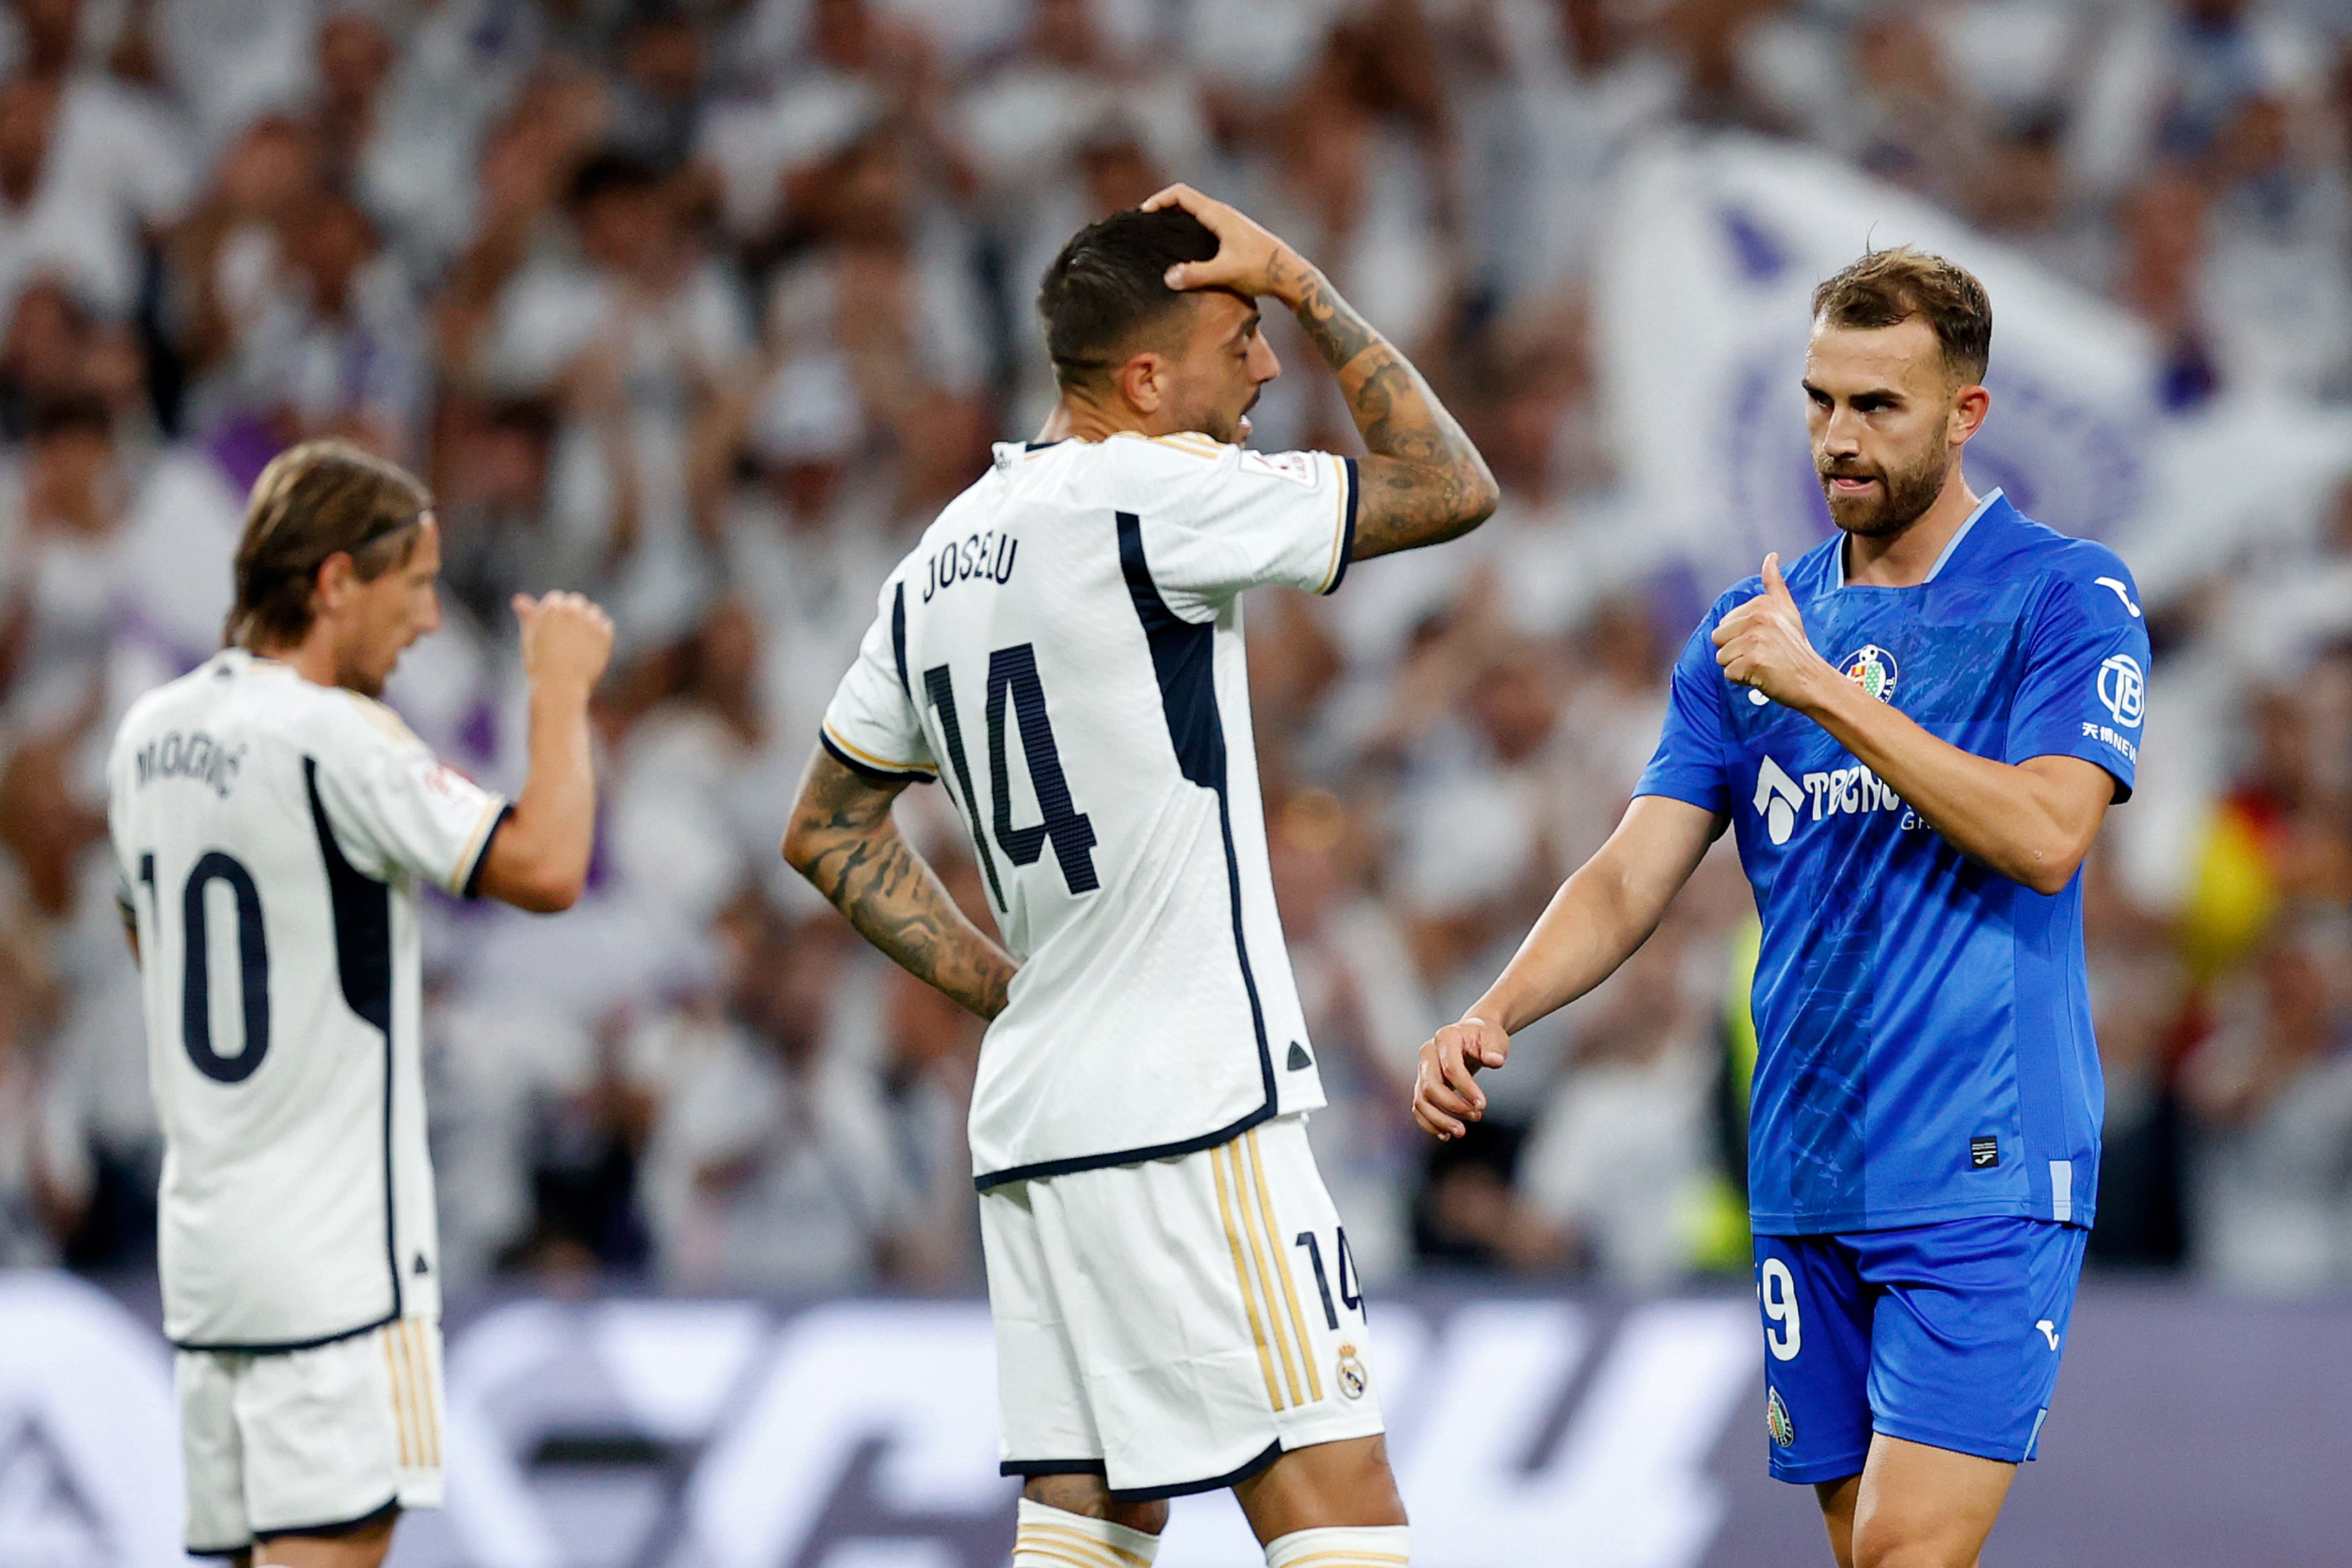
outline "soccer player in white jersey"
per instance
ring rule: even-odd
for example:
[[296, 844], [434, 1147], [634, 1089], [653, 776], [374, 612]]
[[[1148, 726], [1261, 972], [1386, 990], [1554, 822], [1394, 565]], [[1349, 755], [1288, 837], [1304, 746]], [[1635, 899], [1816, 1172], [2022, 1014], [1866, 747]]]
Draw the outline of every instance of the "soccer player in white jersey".
[[110, 828], [144, 993], [152, 1085], [168, 1144], [160, 1192], [160, 1251], [166, 1333], [176, 1346], [191, 1552], [307, 1568], [376, 1568], [402, 1508], [439, 1504], [442, 1480], [438, 1256], [419, 1058], [418, 886], [546, 911], [568, 907], [585, 880], [594, 811], [586, 701], [609, 656], [613, 629], [600, 609], [573, 594], [515, 600], [530, 694], [528, 781], [511, 804], [446, 768], [376, 697], [404, 648], [437, 626], [438, 529], [425, 488], [402, 470], [341, 443], [316, 442], [282, 454], [257, 480], [235, 563], [236, 599], [221, 653], [131, 707], [110, 757]]
[[[1477, 525], [1497, 499], [1487, 466], [1412, 367], [1289, 247], [1233, 209], [1180, 185], [1076, 235], [1045, 275], [1038, 302], [1062, 396], [1039, 442], [999, 446], [991, 470], [944, 511], [885, 584], [876, 622], [829, 708], [784, 843], [785, 856], [895, 960], [990, 1021], [969, 1123], [999, 1358], [1003, 1469], [1024, 1477], [1014, 1568], [1147, 1568], [1172, 1495], [1232, 1487], [1275, 1568], [1395, 1568], [1407, 1561], [1407, 1521], [1386, 1461], [1373, 1362], [1346, 1238], [1308, 1154], [1302, 1117], [1325, 1103], [1274, 904], [1247, 702], [1239, 596], [1261, 583], [1329, 592], [1354, 559], [1451, 538]], [[1259, 296], [1288, 307], [1337, 378], [1370, 455], [1245, 451], [1246, 412], [1280, 367], [1259, 330]], [[892, 826], [891, 801], [909, 782], [938, 778], [962, 816], [1007, 952], [970, 924]]]

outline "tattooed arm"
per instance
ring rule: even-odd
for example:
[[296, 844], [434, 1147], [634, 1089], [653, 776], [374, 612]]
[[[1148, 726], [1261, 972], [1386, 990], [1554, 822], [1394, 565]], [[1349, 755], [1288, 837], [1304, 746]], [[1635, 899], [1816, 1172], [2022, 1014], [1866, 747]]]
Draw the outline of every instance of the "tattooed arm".
[[1360, 559], [1448, 540], [1474, 528], [1496, 509], [1499, 492], [1486, 462], [1408, 359], [1355, 312], [1318, 269], [1242, 213], [1180, 183], [1147, 201], [1146, 211], [1173, 204], [1193, 214], [1221, 242], [1214, 258], [1171, 267], [1167, 281], [1171, 289], [1225, 288], [1255, 296], [1270, 294], [1292, 310], [1307, 338], [1334, 373], [1370, 455], [1360, 461], [1354, 558]]
[[1002, 1012], [1017, 962], [965, 917], [929, 864], [900, 837], [890, 807], [906, 784], [876, 781], [854, 772], [819, 747], [810, 761], [782, 844], [783, 857], [844, 914], [859, 932], [901, 967], [984, 1019]]

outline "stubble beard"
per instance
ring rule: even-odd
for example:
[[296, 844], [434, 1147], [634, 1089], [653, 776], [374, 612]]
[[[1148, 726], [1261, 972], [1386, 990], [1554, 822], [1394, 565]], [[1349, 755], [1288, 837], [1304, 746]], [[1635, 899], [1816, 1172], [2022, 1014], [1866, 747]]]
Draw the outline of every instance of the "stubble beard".
[[[1817, 472], [1833, 524], [1844, 534], [1876, 539], [1891, 538], [1908, 529], [1937, 499], [1949, 476], [1952, 463], [1945, 454], [1931, 452], [1915, 465], [1896, 469], [1864, 469], [1852, 465], [1817, 465]], [[1879, 490], [1866, 497], [1841, 497], [1830, 488], [1832, 477], [1873, 476], [1880, 481]]]

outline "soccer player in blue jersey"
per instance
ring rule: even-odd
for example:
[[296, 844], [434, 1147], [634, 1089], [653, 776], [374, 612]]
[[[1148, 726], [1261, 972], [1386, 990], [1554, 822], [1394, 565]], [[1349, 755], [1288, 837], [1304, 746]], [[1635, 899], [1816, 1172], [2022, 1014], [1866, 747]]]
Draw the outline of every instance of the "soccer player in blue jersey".
[[2141, 732], [2149, 644], [2131, 574], [2107, 549], [2058, 534], [1968, 485], [1960, 457], [1987, 416], [1990, 308], [1980, 283], [1952, 263], [1906, 247], [1872, 253], [1820, 287], [1803, 373], [1814, 458], [1837, 533], [1782, 573], [1777, 556], [1715, 603], [1678, 660], [1660, 746], [1613, 837], [1567, 882], [1501, 977], [1463, 1019], [1423, 1045], [1413, 1110], [1437, 1137], [1459, 1136], [1486, 1103], [1474, 1074], [1505, 1065], [1510, 1034], [1598, 985], [1643, 941], [1714, 839], [1730, 826], [1762, 917], [1749, 1174], [1772, 1474], [1816, 1488], [1840, 1568], [1966, 1568], [1976, 1562], [2019, 1462], [2032, 1457], [2053, 1390], [2095, 1198], [2103, 1093], [2084, 969], [2080, 867], [2109, 804], [2129, 796]]

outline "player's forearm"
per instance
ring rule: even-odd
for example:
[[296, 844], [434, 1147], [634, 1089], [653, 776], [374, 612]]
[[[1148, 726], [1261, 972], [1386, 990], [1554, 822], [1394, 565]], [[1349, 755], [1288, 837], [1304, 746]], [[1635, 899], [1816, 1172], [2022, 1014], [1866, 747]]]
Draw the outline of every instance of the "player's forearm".
[[1406, 357], [1364, 320], [1319, 271], [1295, 257], [1287, 257], [1277, 270], [1283, 299], [1322, 359], [1334, 371], [1354, 423], [1371, 457], [1363, 464], [1354, 553], [1359, 559], [1441, 541], [1466, 533], [1493, 512], [1500, 494], [1484, 458]]
[[1003, 1011], [1016, 962], [967, 918], [927, 862], [904, 841], [889, 812], [898, 789], [876, 788], [820, 751], [813, 760], [783, 841], [783, 855], [866, 938], [905, 969], [984, 1019]]
[[2053, 894], [2063, 889], [2086, 853], [2098, 821], [2074, 821], [2056, 784], [2032, 769], [1974, 755], [1933, 735], [1898, 710], [1833, 674], [1802, 707], [1925, 821], [1969, 857], [2042, 894]]
[[1563, 883], [1502, 974], [1468, 1012], [1512, 1034], [1582, 996], [1609, 977], [1647, 939], [1715, 837], [1716, 824], [1708, 813], [1684, 802], [1646, 796], [1634, 801], [1612, 839]]
[[569, 907], [583, 891], [593, 847], [595, 796], [587, 693], [579, 688], [534, 685], [530, 701], [528, 774], [511, 816], [491, 844], [491, 875], [485, 878], [486, 890], [524, 907], [549, 913]]

